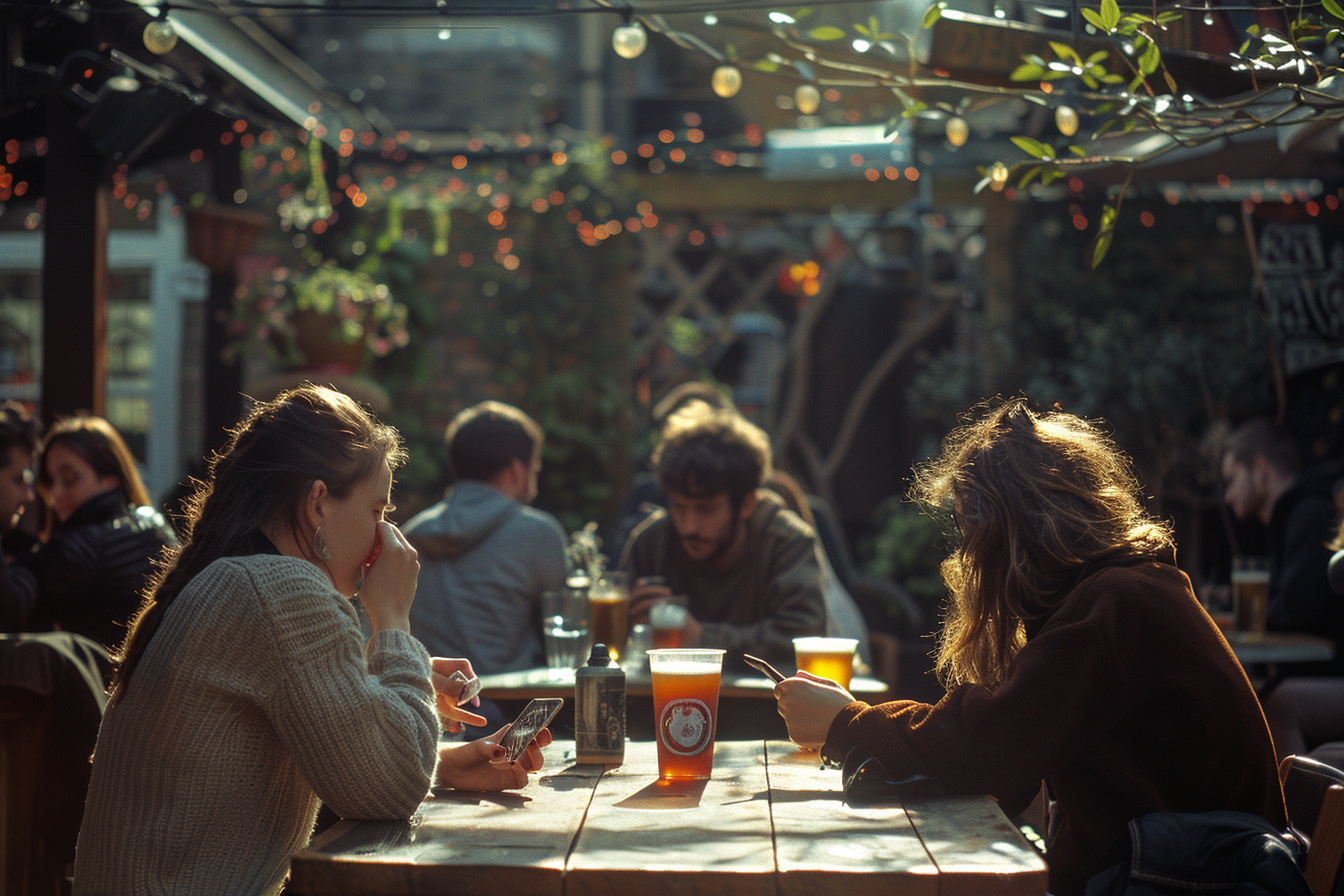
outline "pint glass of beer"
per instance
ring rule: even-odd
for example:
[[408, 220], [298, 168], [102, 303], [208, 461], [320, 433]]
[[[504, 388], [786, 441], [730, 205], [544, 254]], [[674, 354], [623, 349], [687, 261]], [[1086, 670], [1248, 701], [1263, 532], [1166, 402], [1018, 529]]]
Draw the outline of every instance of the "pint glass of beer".
[[590, 627], [592, 643], [606, 643], [612, 662], [618, 662], [625, 655], [629, 624], [630, 589], [628, 572], [611, 571], [605, 573], [592, 583], [589, 593], [590, 607]]
[[660, 779], [711, 778], [722, 664], [725, 651], [717, 649], [655, 649], [648, 652], [652, 682], [659, 775]]
[[675, 595], [659, 599], [652, 604], [649, 611], [649, 622], [652, 629], [653, 648], [658, 649], [672, 649], [684, 647], [686, 622], [688, 617], [688, 598], [683, 595]]
[[1252, 637], [1263, 636], [1266, 629], [1267, 605], [1270, 580], [1270, 573], [1267, 561], [1259, 557], [1235, 557], [1231, 574], [1236, 631], [1249, 633]]
[[854, 638], [802, 637], [793, 639], [798, 669], [818, 676], [836, 681], [840, 686], [847, 689], [851, 680], [855, 650], [858, 642]]

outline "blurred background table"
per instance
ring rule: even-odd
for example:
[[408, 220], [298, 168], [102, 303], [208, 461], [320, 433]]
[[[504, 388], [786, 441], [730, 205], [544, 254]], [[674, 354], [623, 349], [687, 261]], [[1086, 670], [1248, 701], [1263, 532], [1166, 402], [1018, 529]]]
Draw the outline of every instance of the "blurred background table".
[[1286, 676], [1292, 664], [1325, 662], [1334, 658], [1336, 648], [1333, 641], [1316, 635], [1290, 632], [1224, 632], [1225, 636], [1234, 653], [1256, 685], [1257, 694], [1263, 699], [1271, 693]]
[[[724, 740], [753, 739], [787, 739], [787, 729], [776, 708], [772, 682], [759, 673], [742, 675], [725, 672], [722, 678], [717, 738]], [[573, 737], [574, 671], [539, 668], [515, 672], [481, 676], [482, 686], [481, 696], [493, 700], [500, 708], [506, 719], [512, 719], [532, 699], [540, 697], [563, 697], [567, 703], [550, 727], [559, 738]], [[637, 674], [627, 672], [627, 733], [633, 740], [652, 740], [654, 736], [652, 692], [650, 674], [645, 670]], [[888, 686], [876, 678], [854, 677], [848, 690], [857, 698], [870, 703], [879, 703], [892, 699]]]
[[988, 796], [939, 796], [851, 808], [843, 802], [839, 772], [819, 769], [815, 753], [800, 753], [790, 743], [726, 741], [716, 743], [713, 777], [706, 781], [659, 782], [653, 742], [629, 742], [624, 765], [612, 770], [572, 764], [573, 742], [556, 742], [545, 749], [546, 767], [519, 792], [487, 794], [440, 790], [424, 802], [412, 822], [339, 822], [295, 857], [287, 893], [296, 896], [366, 896], [444, 892], [510, 896], [696, 895], [701, 896], [849, 896], [967, 894], [1034, 896], [1047, 892], [1045, 862]]

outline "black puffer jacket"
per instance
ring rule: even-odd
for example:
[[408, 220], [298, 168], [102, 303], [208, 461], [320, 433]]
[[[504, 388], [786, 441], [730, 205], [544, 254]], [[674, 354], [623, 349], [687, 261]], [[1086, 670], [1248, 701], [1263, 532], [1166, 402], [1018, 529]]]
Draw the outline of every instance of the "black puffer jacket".
[[86, 636], [111, 649], [118, 648], [125, 635], [127, 626], [138, 607], [153, 568], [153, 562], [164, 546], [177, 545], [175, 533], [163, 515], [150, 506], [129, 507], [119, 489], [89, 499], [53, 531], [51, 539], [37, 552], [33, 563], [38, 582], [37, 602], [29, 630], [40, 631], [56, 627]]

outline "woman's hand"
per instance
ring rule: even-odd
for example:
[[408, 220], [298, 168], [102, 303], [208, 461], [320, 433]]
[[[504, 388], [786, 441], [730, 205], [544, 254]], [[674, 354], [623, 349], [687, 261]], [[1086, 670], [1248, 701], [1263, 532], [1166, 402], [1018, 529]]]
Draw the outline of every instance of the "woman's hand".
[[552, 741], [550, 729], [542, 729], [529, 745], [517, 762], [508, 762], [503, 749], [498, 743], [507, 730], [507, 726], [490, 737], [474, 741], [446, 745], [440, 748], [436, 786], [475, 791], [494, 791], [523, 788], [528, 780], [528, 773], [540, 769], [543, 764], [541, 748]]
[[369, 615], [375, 632], [385, 629], [410, 630], [409, 613], [415, 594], [419, 568], [417, 552], [394, 524], [384, 520], [377, 524], [377, 540], [371, 561], [364, 571], [364, 582], [360, 592], [360, 599]]
[[[474, 696], [468, 701], [461, 701], [460, 696], [467, 683], [476, 677], [469, 660], [452, 658], [434, 657], [432, 661], [432, 681], [436, 694], [437, 707], [444, 730], [456, 735], [463, 730], [464, 723], [476, 727], [484, 726], [487, 722], [485, 718], [461, 707], [464, 702], [474, 706], [480, 706], [479, 696]], [[453, 673], [460, 673], [460, 679]]]
[[856, 699], [836, 682], [800, 670], [796, 675], [776, 684], [774, 691], [777, 700], [779, 713], [784, 717], [790, 738], [801, 747], [818, 750], [825, 744], [830, 727], [841, 710]]

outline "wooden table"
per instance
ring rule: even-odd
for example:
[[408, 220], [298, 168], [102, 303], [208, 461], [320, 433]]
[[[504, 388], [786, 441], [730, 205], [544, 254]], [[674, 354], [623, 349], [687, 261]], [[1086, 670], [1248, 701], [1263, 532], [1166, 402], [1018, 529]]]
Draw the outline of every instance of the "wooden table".
[[[773, 696], [773, 682], [754, 671], [751, 675], [723, 674], [720, 692], [720, 736], [726, 740], [751, 739], [788, 739], [787, 729], [778, 713]], [[492, 700], [500, 706], [506, 720], [514, 718], [528, 701], [538, 697], [563, 697], [567, 703], [551, 728], [560, 737], [573, 736], [574, 673], [570, 670], [551, 670], [540, 668], [515, 672], [481, 676], [482, 686], [481, 696]], [[634, 740], [652, 740], [654, 736], [651, 680], [646, 671], [642, 674], [627, 674], [627, 733]], [[875, 704], [893, 699], [886, 684], [875, 678], [855, 677], [848, 689], [859, 699]]]
[[1046, 893], [1046, 866], [1040, 856], [988, 796], [925, 797], [898, 804], [851, 808], [843, 802], [839, 772], [819, 770], [817, 756], [781, 742], [721, 741], [716, 744], [714, 776], [708, 781], [659, 783], [653, 742], [628, 742], [625, 764], [612, 770], [572, 764], [572, 742], [557, 741], [545, 750], [546, 766], [522, 791], [497, 794], [436, 791], [410, 823], [340, 821], [294, 857], [288, 893], [292, 896], [347, 896], [448, 893], [512, 896], [719, 896], [869, 896], [959, 894], [1034, 896]]

